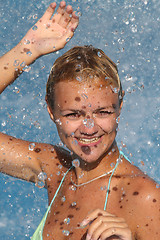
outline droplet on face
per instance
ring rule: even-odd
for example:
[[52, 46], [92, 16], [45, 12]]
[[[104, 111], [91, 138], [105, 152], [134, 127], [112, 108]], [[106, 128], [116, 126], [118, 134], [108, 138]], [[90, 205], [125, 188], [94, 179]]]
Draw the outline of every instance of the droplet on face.
[[62, 231], [63, 235], [68, 236], [69, 236], [70, 232], [68, 230], [64, 230]]
[[72, 208], [73, 207], [77, 205], [75, 201], [71, 203]]
[[29, 146], [29, 150], [32, 151], [33, 151], [35, 147], [35, 143], [30, 143]]
[[60, 125], [62, 125], [62, 121], [61, 123], [60, 119], [57, 119], [54, 121]]
[[89, 128], [89, 129], [94, 127], [94, 120], [93, 119], [89, 119], [87, 118], [83, 120], [83, 124], [88, 128]]
[[76, 168], [80, 166], [80, 162], [79, 159], [74, 159], [72, 162], [72, 166]]
[[85, 100], [89, 98], [88, 97], [86, 94], [81, 94], [81, 95]]
[[69, 223], [70, 225], [70, 218], [65, 218], [64, 221], [64, 223], [68, 225]]
[[82, 77], [78, 76], [76, 78], [77, 81], [81, 82], [82, 81]]

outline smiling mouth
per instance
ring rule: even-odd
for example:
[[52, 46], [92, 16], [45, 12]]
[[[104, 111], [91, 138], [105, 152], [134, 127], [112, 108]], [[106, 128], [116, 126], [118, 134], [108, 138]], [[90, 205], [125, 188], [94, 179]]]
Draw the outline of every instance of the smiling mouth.
[[80, 146], [81, 144], [81, 146], [84, 145], [82, 146], [87, 145], [89, 146], [97, 144], [101, 141], [102, 136], [98, 137], [90, 138], [77, 138], [77, 140]]

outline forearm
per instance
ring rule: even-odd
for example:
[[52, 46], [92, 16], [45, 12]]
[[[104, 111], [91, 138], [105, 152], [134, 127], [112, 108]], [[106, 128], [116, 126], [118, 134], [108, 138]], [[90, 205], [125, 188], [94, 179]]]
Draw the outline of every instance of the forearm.
[[38, 55], [32, 47], [32, 43], [26, 44], [26, 43], [25, 39], [21, 39], [23, 40], [16, 46], [11, 50], [0, 58], [0, 93], [10, 84], [22, 73], [24, 68], [34, 62], [38, 57]]

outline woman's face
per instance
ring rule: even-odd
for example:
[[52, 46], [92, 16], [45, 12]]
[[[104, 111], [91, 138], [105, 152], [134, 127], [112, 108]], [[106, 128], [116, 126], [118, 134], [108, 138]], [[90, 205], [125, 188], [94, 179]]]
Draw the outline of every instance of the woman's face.
[[118, 94], [113, 92], [110, 86], [105, 85], [103, 81], [99, 80], [99, 83], [95, 85], [94, 84], [86, 83], [83, 84], [76, 81], [70, 82], [60, 82], [56, 84], [55, 93], [55, 104], [54, 115], [49, 111], [52, 118], [56, 124], [58, 131], [60, 137], [64, 144], [73, 152], [85, 161], [89, 163], [94, 162], [100, 158], [104, 153], [108, 151], [113, 143], [116, 136], [117, 123], [117, 119], [120, 113]]

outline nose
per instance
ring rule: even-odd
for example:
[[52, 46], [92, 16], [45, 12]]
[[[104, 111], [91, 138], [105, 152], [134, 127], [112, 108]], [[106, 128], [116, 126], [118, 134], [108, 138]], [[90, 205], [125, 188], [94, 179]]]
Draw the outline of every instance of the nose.
[[94, 118], [92, 118], [94, 117], [90, 115], [86, 115], [82, 121], [82, 123], [80, 127], [80, 133], [84, 135], [88, 135], [88, 136], [90, 135], [91, 136], [95, 135], [98, 131], [98, 127], [96, 123]]

